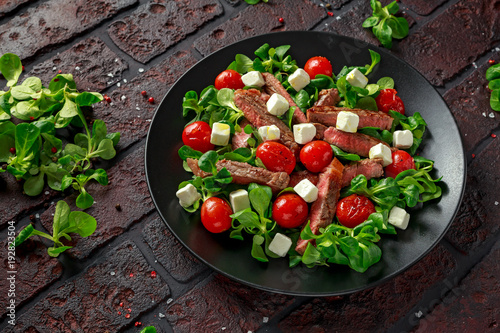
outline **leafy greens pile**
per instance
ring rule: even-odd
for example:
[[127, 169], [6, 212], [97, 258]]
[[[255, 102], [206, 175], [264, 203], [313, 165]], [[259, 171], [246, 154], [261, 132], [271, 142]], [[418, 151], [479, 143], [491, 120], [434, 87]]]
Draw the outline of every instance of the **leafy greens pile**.
[[409, 34], [409, 25], [406, 18], [393, 16], [399, 11], [399, 6], [395, 0], [383, 8], [380, 1], [370, 0], [370, 4], [373, 11], [372, 16], [366, 19], [362, 24], [363, 28], [372, 28], [372, 31], [377, 39], [381, 42], [383, 46], [389, 49], [392, 48], [392, 39], [403, 39]]

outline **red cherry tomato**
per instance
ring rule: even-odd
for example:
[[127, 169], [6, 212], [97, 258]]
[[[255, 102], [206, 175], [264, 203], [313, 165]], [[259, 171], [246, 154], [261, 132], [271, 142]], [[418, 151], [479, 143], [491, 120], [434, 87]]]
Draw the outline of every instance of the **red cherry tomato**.
[[228, 69], [222, 72], [216, 77], [215, 82], [215, 87], [218, 91], [219, 90], [223, 88], [237, 89], [241, 89], [245, 86], [244, 85], [242, 81], [241, 76], [237, 71]]
[[318, 74], [322, 74], [328, 76], [332, 76], [333, 70], [332, 71], [332, 66], [330, 62], [327, 58], [319, 56], [317, 56], [309, 59], [306, 63], [304, 67], [304, 70], [309, 74], [310, 78], [310, 79], [314, 79]]
[[373, 203], [367, 198], [363, 196], [356, 194], [352, 194], [340, 200], [337, 205], [336, 211], [336, 215], [340, 223], [344, 226], [349, 228], [353, 228], [365, 221], [366, 221], [370, 214], [374, 213], [376, 211]]
[[233, 214], [231, 207], [225, 200], [215, 197], [209, 197], [203, 204], [201, 208], [201, 219], [202, 223], [207, 230], [213, 233], [220, 233], [225, 231], [229, 229], [231, 225], [232, 218], [229, 216]]
[[379, 111], [387, 112], [391, 110], [398, 112], [404, 115], [405, 111], [404, 103], [402, 102], [401, 98], [396, 95], [397, 91], [394, 89], [382, 89], [376, 99], [376, 103]]
[[208, 123], [201, 121], [197, 121], [191, 124], [190, 124], [184, 128], [182, 135], [182, 139], [183, 143], [193, 149], [204, 153], [210, 150], [214, 149], [215, 146], [210, 142], [211, 136], [212, 131]]
[[289, 175], [294, 169], [296, 164], [296, 160], [294, 155], [290, 149], [280, 143], [271, 141], [267, 141], [258, 146], [256, 152], [256, 157], [260, 158], [263, 163], [268, 170], [276, 172], [285, 172]]
[[272, 217], [277, 223], [279, 225], [284, 228], [293, 228], [297, 227], [301, 225], [306, 221], [308, 214], [308, 206], [304, 199], [303, 199], [298, 195], [294, 193], [284, 193], [278, 197], [275, 201], [273, 205], [272, 212]]
[[385, 167], [384, 172], [385, 170], [385, 176], [394, 178], [401, 172], [410, 169], [415, 169], [415, 165], [413, 157], [405, 151], [401, 150], [396, 151], [392, 152], [392, 158], [393, 162]]
[[305, 167], [310, 171], [315, 173], [319, 172], [329, 165], [332, 160], [333, 156], [333, 151], [330, 145], [326, 142], [321, 140], [312, 141], [303, 146], [300, 152], [300, 160]]

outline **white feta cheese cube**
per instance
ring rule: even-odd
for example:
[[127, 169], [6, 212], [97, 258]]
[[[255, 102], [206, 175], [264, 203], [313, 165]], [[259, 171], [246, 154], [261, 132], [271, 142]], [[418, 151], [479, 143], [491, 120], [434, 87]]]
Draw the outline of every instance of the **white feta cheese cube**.
[[213, 124], [210, 142], [215, 145], [224, 146], [228, 144], [230, 136], [230, 126], [227, 124], [217, 122]]
[[287, 112], [289, 108], [289, 104], [287, 100], [281, 95], [276, 93], [274, 93], [269, 99], [266, 104], [268, 112], [276, 116], [280, 116]]
[[196, 189], [192, 184], [188, 184], [176, 192], [176, 196], [179, 198], [179, 202], [181, 206], [186, 207], [188, 207], [192, 205], [201, 198], [200, 192], [199, 194]]
[[265, 85], [265, 83], [264, 79], [262, 75], [259, 71], [250, 71], [242, 76], [241, 78], [244, 85], [246, 86], [261, 87]]
[[409, 224], [410, 214], [400, 207], [394, 206], [391, 210], [389, 214], [388, 221], [389, 223], [398, 228], [405, 230]]
[[413, 144], [413, 135], [411, 131], [409, 130], [398, 130], [393, 133], [393, 146], [399, 148], [403, 149], [410, 148]]
[[280, 132], [279, 128], [275, 125], [270, 125], [272, 126], [265, 126], [259, 127], [258, 132], [261, 137], [263, 141], [272, 140], [276, 140], [280, 138]]
[[295, 72], [288, 77], [288, 81], [293, 88], [297, 91], [301, 90], [302, 89], [310, 83], [310, 77], [308, 73], [303, 69], [302, 68], [298, 68]]
[[361, 88], [365, 88], [368, 83], [368, 78], [363, 74], [356, 68], [347, 74], [346, 79], [351, 85], [357, 87]]
[[292, 244], [292, 240], [287, 236], [280, 233], [277, 233], [269, 245], [269, 250], [277, 255], [281, 257], [283, 257], [286, 255]]
[[388, 146], [381, 143], [380, 143], [370, 148], [369, 157], [370, 159], [381, 158], [382, 158], [384, 167], [392, 163], [392, 153], [389, 147]]
[[359, 122], [359, 117], [356, 113], [346, 111], [342, 111], [338, 113], [336, 124], [336, 128], [342, 131], [352, 133], [356, 133]]
[[299, 124], [293, 125], [293, 129], [294, 139], [298, 144], [305, 144], [313, 140], [316, 135], [316, 127], [311, 123], [303, 123]]
[[319, 190], [318, 189], [311, 181], [307, 179], [304, 179], [301, 181], [293, 188], [296, 193], [303, 198], [306, 202], [310, 203], [316, 200], [317, 199]]
[[239, 190], [234, 191], [229, 194], [229, 200], [234, 212], [235, 213], [250, 207], [250, 203], [247, 191], [243, 189], [239, 189]]

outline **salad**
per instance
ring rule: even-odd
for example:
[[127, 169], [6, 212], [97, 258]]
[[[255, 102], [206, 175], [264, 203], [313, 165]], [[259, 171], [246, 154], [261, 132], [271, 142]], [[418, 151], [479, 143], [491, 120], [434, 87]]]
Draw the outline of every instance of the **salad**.
[[442, 196], [439, 180], [430, 175], [434, 162], [416, 153], [424, 137], [427, 124], [418, 112], [406, 116], [404, 103], [398, 95], [394, 80], [388, 76], [370, 83], [370, 74], [380, 61], [380, 54], [370, 49], [371, 64], [346, 67], [334, 74], [331, 62], [324, 56], [313, 55], [301, 68], [288, 52], [290, 45], [274, 47], [264, 44], [254, 52], [255, 59], [238, 53], [234, 61], [214, 79], [214, 83], [200, 92], [187, 91], [182, 102], [183, 115], [188, 121], [182, 133], [183, 146], [178, 151], [185, 170], [193, 174], [191, 178], [180, 183], [176, 194], [182, 207], [190, 213], [199, 212], [203, 226], [211, 233], [227, 233], [229, 237], [252, 243], [250, 256], [263, 262], [288, 255], [290, 267], [303, 263], [309, 267], [335, 264], [346, 265], [361, 273], [380, 260], [382, 254], [378, 244], [382, 234], [392, 234], [407, 228], [412, 210], [421, 208], [424, 203]]

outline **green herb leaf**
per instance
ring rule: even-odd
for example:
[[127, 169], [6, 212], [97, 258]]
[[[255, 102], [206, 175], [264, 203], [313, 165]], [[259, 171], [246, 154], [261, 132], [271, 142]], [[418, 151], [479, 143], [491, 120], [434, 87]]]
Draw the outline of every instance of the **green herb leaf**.
[[488, 68], [486, 72], [486, 79], [489, 81], [500, 78], [500, 63], [498, 63]]
[[22, 72], [22, 66], [20, 58], [16, 55], [11, 53], [5, 53], [0, 59], [0, 71], [4, 77], [7, 81], [7, 87], [12, 87], [16, 84]]

